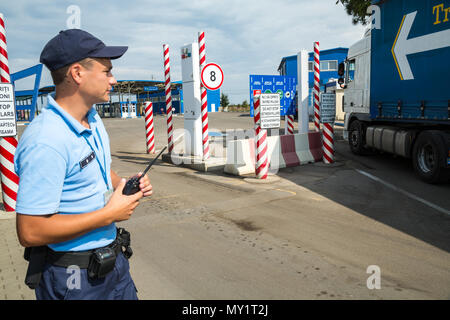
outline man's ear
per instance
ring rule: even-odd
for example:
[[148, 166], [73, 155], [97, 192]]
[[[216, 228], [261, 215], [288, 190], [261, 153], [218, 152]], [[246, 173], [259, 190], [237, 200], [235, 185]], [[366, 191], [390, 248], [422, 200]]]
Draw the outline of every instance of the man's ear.
[[78, 85], [81, 83], [83, 74], [84, 73], [84, 69], [82, 65], [78, 63], [75, 63], [69, 68], [68, 75], [72, 78], [74, 82]]

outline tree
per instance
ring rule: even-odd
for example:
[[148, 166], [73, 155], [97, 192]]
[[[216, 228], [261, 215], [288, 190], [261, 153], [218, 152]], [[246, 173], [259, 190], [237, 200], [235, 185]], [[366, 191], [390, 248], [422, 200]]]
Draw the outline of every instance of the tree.
[[221, 95], [220, 101], [220, 105], [225, 108], [226, 107], [230, 104], [229, 103], [228, 95], [225, 95], [223, 92]]
[[368, 22], [366, 18], [371, 15], [367, 13], [367, 9], [371, 4], [371, 0], [337, 0], [336, 4], [340, 3], [339, 2], [343, 4], [346, 10], [347, 14], [353, 16], [352, 21], [353, 24], [356, 24], [360, 23], [365, 26]]
[[247, 101], [248, 100], [244, 100], [242, 103], [242, 107], [247, 108], [249, 107], [249, 105]]

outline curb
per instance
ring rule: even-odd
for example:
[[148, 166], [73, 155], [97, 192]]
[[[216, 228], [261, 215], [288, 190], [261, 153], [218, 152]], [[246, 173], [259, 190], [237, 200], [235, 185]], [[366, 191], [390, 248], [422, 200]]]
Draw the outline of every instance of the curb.
[[218, 171], [223, 171], [226, 163], [226, 158], [218, 158], [210, 157], [208, 160], [204, 161], [201, 158], [189, 155], [190, 156], [186, 156], [166, 153], [162, 155], [162, 159], [164, 162], [173, 164], [177, 166], [181, 166], [190, 168], [199, 171], [203, 172]]
[[334, 163], [328, 164], [327, 164], [323, 162], [318, 162], [314, 163], [314, 166], [321, 167], [331, 168], [340, 167], [345, 165], [345, 163], [340, 161], [335, 161]]
[[280, 181], [280, 177], [275, 175], [268, 175], [266, 179], [259, 179], [252, 177], [244, 178], [243, 180], [246, 182], [254, 184], [269, 184], [274, 183]]

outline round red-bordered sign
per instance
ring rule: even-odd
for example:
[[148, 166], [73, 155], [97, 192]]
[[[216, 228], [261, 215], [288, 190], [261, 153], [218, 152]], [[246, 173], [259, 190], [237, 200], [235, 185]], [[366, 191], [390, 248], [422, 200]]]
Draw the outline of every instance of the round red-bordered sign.
[[201, 75], [201, 81], [202, 83], [207, 89], [212, 90], [216, 90], [220, 88], [223, 83], [224, 75], [223, 76], [223, 71], [220, 66], [214, 63], [208, 63], [202, 68]]

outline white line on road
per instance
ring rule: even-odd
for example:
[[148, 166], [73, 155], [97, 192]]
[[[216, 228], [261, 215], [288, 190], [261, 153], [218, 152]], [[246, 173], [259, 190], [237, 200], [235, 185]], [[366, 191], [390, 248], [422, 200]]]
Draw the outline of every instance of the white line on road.
[[410, 198], [420, 202], [440, 212], [450, 216], [450, 211], [446, 209], [436, 205], [430, 202], [411, 193], [384, 181], [381, 179], [366, 172], [361, 170], [355, 169], [356, 171], [365, 176], [384, 185], [389, 188], [396, 191], [401, 193], [406, 196]]

